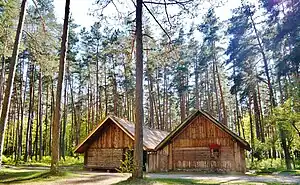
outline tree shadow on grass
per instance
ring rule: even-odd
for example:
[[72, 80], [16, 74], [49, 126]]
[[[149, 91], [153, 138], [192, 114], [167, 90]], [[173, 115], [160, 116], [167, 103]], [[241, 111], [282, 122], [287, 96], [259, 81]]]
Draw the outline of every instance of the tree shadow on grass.
[[63, 172], [56, 175], [54, 175], [48, 171], [40, 172], [42, 171], [7, 171], [1, 172], [0, 170], [0, 183], [16, 183], [25, 181], [44, 180], [50, 178], [56, 178], [61, 177], [66, 175], [67, 174]]
[[67, 184], [78, 184], [93, 183], [101, 183], [101, 181], [103, 181], [116, 176], [111, 175], [91, 175], [93, 176], [86, 177], [76, 180], [71, 180], [67, 182], [64, 183]]
[[159, 179], [152, 179], [148, 178], [140, 179], [134, 179], [130, 178], [128, 179], [115, 184], [116, 185], [137, 185], [141, 184], [146, 185], [157, 185], [161, 183], [161, 184], [168, 185], [174, 185], [172, 184], [181, 185], [199, 185], [203, 184], [208, 185], [219, 185], [219, 183], [214, 183], [202, 182], [198, 180], [188, 179], [163, 179], [165, 178]]

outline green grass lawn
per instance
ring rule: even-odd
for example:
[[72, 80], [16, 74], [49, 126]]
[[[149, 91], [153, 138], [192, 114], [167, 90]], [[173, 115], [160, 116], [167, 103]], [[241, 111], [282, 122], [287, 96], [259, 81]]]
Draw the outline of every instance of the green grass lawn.
[[220, 182], [208, 180], [202, 180], [182, 179], [152, 179], [148, 178], [140, 179], [136, 179], [136, 180], [129, 178], [128, 180], [122, 181], [114, 185], [217, 185], [221, 184], [246, 185], [280, 185], [281, 183], [273, 183], [253, 182], [245, 182], [241, 181], [229, 182]]
[[59, 172], [61, 173], [55, 175], [51, 174], [48, 170], [35, 170], [21, 169], [23, 168], [17, 169], [10, 169], [4, 168], [0, 170], [0, 183], [20, 183], [24, 182], [43, 181], [51, 181], [63, 178], [67, 178], [68, 177], [73, 176], [75, 175], [69, 172]]
[[180, 185], [192, 185], [207, 184], [218, 185], [219, 183], [200, 181], [188, 179], [152, 179], [148, 178], [140, 179], [133, 179], [129, 178], [128, 180], [117, 183], [116, 185], [169, 185], [173, 184]]

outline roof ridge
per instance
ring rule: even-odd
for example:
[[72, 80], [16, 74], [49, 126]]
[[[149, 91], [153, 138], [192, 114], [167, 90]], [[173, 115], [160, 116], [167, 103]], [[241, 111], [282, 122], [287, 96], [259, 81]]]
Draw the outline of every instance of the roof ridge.
[[226, 126], [219, 121], [204, 110], [200, 109], [197, 109], [192, 113], [179, 124], [170, 132], [168, 136], [167, 136], [159, 143], [155, 149], [156, 150], [157, 150], [163, 146], [169, 140], [175, 135], [176, 135], [178, 131], [186, 126], [188, 122], [192, 121], [198, 114], [202, 114], [203, 115], [208, 119], [212, 121], [215, 125], [222, 129], [238, 141], [244, 145], [246, 149], [250, 149], [250, 146], [247, 141], [242, 138], [235, 133]]

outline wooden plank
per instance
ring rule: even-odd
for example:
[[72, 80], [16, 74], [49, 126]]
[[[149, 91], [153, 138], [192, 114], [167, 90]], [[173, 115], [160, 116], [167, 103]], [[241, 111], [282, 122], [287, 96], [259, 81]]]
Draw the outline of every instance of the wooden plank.
[[173, 150], [172, 145], [173, 145], [171, 141], [169, 145], [168, 144], [169, 149], [168, 162], [169, 162], [168, 167], [169, 170], [172, 170], [173, 168]]
[[185, 147], [183, 148], [173, 148], [174, 151], [179, 150], [207, 150], [210, 148], [208, 147]]

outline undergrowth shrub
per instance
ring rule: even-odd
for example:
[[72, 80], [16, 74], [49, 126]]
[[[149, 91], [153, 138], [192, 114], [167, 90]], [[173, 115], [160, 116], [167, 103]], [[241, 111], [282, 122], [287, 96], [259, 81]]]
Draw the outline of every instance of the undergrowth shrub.
[[256, 158], [252, 164], [251, 159], [247, 159], [247, 168], [249, 169], [253, 169], [259, 171], [257, 172], [267, 173], [271, 173], [276, 171], [280, 171], [285, 169], [285, 163], [283, 159], [277, 158], [279, 159], [265, 159], [257, 160]]
[[[35, 158], [33, 155], [32, 160], [30, 159], [29, 158], [27, 162], [25, 162], [22, 160], [21, 160], [16, 163], [15, 159], [12, 158], [12, 156], [4, 156], [3, 154], [2, 159], [3, 164], [10, 165], [19, 165], [38, 166], [50, 166], [51, 164], [51, 156], [44, 156], [43, 155], [42, 160], [35, 160]], [[59, 162], [59, 165], [62, 166], [78, 166], [83, 164], [84, 160], [84, 156], [75, 156], [77, 157], [70, 156], [66, 156], [64, 161], [63, 157]], [[25, 158], [22, 155], [21, 159]]]
[[121, 160], [121, 164], [119, 168], [115, 169], [119, 172], [122, 173], [132, 173], [134, 169], [133, 158], [132, 152], [126, 151], [128, 152], [125, 152], [124, 156], [124, 160]]
[[5, 164], [11, 164], [13, 161], [13, 159], [9, 156], [2, 155], [2, 163]]

